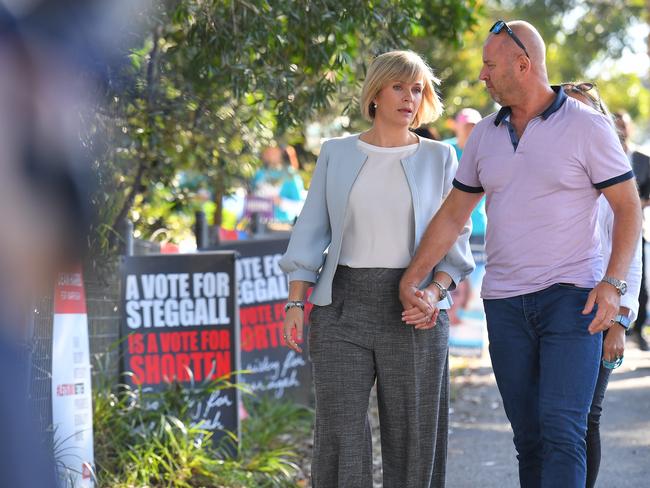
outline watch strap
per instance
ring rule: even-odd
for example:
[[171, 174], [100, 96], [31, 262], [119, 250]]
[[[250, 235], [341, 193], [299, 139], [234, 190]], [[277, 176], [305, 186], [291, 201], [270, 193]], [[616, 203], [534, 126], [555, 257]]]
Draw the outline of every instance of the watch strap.
[[434, 280], [430, 283], [432, 284], [438, 288], [440, 292], [440, 300], [442, 300], [446, 298], [448, 294], [448, 290], [438, 282]]
[[619, 314], [615, 316], [613, 320], [620, 325], [626, 330], [630, 329], [631, 322], [630, 318], [625, 315]]
[[627, 284], [623, 281], [613, 277], [609, 276], [604, 276], [601, 281], [609, 284], [615, 287], [621, 296], [625, 294], [627, 288]]

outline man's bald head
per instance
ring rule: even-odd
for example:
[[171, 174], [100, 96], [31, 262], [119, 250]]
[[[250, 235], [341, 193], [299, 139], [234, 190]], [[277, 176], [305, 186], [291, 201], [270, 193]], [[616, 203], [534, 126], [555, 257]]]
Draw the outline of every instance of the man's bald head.
[[545, 74], [546, 68], [545, 64], [546, 60], [546, 47], [544, 41], [536, 28], [529, 23], [524, 21], [517, 20], [509, 23], [510, 28], [526, 47], [530, 59], [533, 65], [537, 68], [541, 68]]
[[546, 71], [545, 64], [546, 59], [545, 54], [546, 49], [544, 41], [538, 31], [530, 23], [523, 21], [518, 20], [507, 23], [509, 27], [526, 48], [526, 52], [509, 36], [505, 29], [498, 34], [491, 33], [487, 39], [485, 44], [494, 43], [498, 45], [501, 52], [510, 54], [514, 59], [521, 55], [525, 56], [527, 52], [532, 64], [536, 70], [540, 68]]
[[543, 89], [548, 87], [548, 78], [545, 63], [545, 44], [538, 31], [530, 23], [523, 21], [514, 21], [506, 23], [523, 46], [525, 46], [525, 51], [505, 29], [497, 34], [491, 33], [484, 44], [483, 55], [484, 66], [479, 77], [486, 85], [492, 97], [500, 104], [515, 104], [529, 97], [530, 91], [536, 87]]

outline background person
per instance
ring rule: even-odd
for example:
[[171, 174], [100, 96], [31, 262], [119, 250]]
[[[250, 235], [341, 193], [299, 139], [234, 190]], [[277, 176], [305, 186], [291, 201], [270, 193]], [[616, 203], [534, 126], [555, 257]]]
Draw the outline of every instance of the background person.
[[[304, 199], [304, 185], [301, 175], [293, 168], [291, 155], [276, 146], [264, 148], [262, 154], [263, 168], [257, 171], [252, 181], [253, 192], [256, 196], [273, 199], [274, 205], [274, 220], [284, 223], [292, 223], [300, 212]], [[297, 165], [297, 157], [295, 160]]]
[[[456, 136], [442, 141], [449, 144], [455, 149], [459, 161], [461, 160], [463, 151], [468, 139], [476, 124], [482, 120], [480, 112], [473, 108], [463, 108], [458, 112], [453, 120], [453, 130]], [[485, 197], [483, 197], [473, 210], [471, 215], [472, 229], [470, 240], [473, 252], [484, 254], [485, 231], [486, 227]], [[462, 323], [461, 315], [468, 307], [474, 295], [471, 278], [463, 281], [452, 293], [454, 302], [449, 312], [450, 320], [452, 325], [458, 325]], [[477, 272], [481, 272], [483, 263], [477, 259]]]
[[423, 125], [418, 128], [413, 130], [414, 133], [421, 137], [433, 140], [440, 141], [441, 139], [440, 135], [435, 127], [425, 126], [427, 125]]
[[[628, 285], [628, 292], [622, 296], [616, 323], [604, 333], [602, 358], [605, 362], [601, 362], [593, 398], [588, 415], [586, 441], [586, 455], [587, 467], [586, 488], [594, 488], [598, 474], [601, 460], [600, 421], [604, 397], [612, 367], [606, 367], [607, 362], [615, 363], [623, 357], [625, 346], [625, 333], [636, 318], [639, 307], [638, 297], [641, 286], [642, 265], [641, 236], [625, 279]], [[602, 114], [613, 124], [613, 120], [605, 104], [599, 96], [593, 83], [577, 82], [575, 83], [562, 83], [563, 90], [571, 97], [576, 99]], [[601, 195], [598, 200], [598, 221], [603, 262], [608, 262], [610, 258], [614, 216], [612, 210], [605, 197]]]
[[[290, 288], [284, 330], [289, 347], [301, 353], [298, 343], [302, 338], [304, 301], [308, 287], [316, 284], [310, 298], [313, 304], [309, 342], [316, 398], [312, 475], [314, 488], [355, 488], [372, 486], [372, 456], [370, 428], [367, 415], [371, 388], [376, 380], [382, 447], [383, 481], [384, 488], [423, 488], [444, 486], [447, 445], [449, 398], [448, 345], [449, 322], [446, 312], [437, 308], [450, 289], [473, 270], [467, 226], [431, 275], [424, 280], [425, 289], [418, 292], [427, 309], [404, 324], [397, 294], [400, 277], [418, 246], [423, 231], [450, 189], [458, 161], [451, 146], [419, 137], [408, 129], [440, 117], [443, 108], [433, 86], [439, 82], [418, 54], [397, 50], [377, 57], [368, 70], [361, 97], [363, 114], [373, 125], [366, 133], [330, 140], [323, 144], [305, 206], [293, 231], [287, 252], [279, 264], [289, 276]], [[447, 299], [439, 307], [449, 308]]]
[[[462, 108], [456, 115], [454, 119], [453, 126], [455, 137], [443, 140], [454, 147], [459, 161], [461, 160], [462, 154], [468, 139], [476, 124], [482, 120], [482, 116], [476, 109], [470, 108]], [[472, 226], [471, 243], [483, 245], [485, 240], [486, 219], [485, 206], [485, 196], [479, 202], [471, 213]]]
[[[629, 114], [622, 112], [616, 112], [613, 116], [624, 149], [631, 163], [636, 178], [642, 209], [650, 205], [650, 156], [641, 151], [632, 143], [630, 139], [632, 131], [632, 122]], [[650, 347], [647, 341], [643, 335], [643, 329], [647, 319], [648, 296], [646, 279], [645, 252], [646, 241], [645, 230], [642, 234], [643, 243], [642, 246], [642, 263], [643, 269], [641, 277], [641, 284], [638, 296], [639, 306], [639, 313], [631, 333], [637, 341], [640, 349], [643, 351], [649, 351]], [[644, 226], [647, 226], [647, 220], [644, 220]]]

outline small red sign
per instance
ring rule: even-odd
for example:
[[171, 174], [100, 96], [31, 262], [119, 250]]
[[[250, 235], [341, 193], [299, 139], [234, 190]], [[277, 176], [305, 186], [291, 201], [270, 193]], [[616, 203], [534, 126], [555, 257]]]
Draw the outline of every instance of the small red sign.
[[81, 268], [69, 272], [59, 273], [55, 287], [54, 308], [54, 314], [85, 314], [87, 310]]

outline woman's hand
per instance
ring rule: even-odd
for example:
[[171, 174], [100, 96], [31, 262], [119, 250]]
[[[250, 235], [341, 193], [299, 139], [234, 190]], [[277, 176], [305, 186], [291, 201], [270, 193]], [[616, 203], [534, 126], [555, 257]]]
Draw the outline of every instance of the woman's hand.
[[615, 362], [618, 358], [623, 357], [625, 348], [625, 329], [621, 326], [617, 324], [613, 324], [608, 330], [603, 343], [603, 357], [606, 361]]
[[285, 316], [283, 330], [283, 337], [288, 347], [298, 353], [302, 353], [302, 349], [298, 346], [297, 341], [302, 341], [304, 320], [304, 310], [297, 306], [295, 306], [288, 309]]
[[416, 290], [414, 295], [427, 304], [426, 311], [422, 311], [419, 307], [413, 307], [407, 310], [402, 313], [402, 320], [409, 325], [413, 325], [417, 329], [429, 329], [434, 327], [439, 314], [439, 310], [436, 305], [440, 300], [440, 291], [436, 285], [431, 285], [423, 290]]

